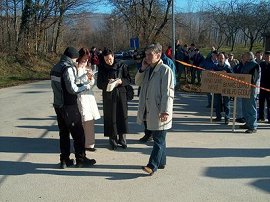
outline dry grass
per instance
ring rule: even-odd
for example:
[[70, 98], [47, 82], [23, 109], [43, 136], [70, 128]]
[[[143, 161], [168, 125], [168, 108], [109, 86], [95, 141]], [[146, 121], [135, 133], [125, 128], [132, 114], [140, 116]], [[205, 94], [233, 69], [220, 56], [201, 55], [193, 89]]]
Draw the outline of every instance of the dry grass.
[[4, 54], [0, 54], [0, 88], [17, 85], [24, 83], [27, 83], [39, 80], [49, 79], [49, 74], [50, 70], [54, 63], [54, 61], [57, 61], [55, 56], [44, 57], [40, 56], [36, 56], [28, 57], [24, 55], [9, 56]]

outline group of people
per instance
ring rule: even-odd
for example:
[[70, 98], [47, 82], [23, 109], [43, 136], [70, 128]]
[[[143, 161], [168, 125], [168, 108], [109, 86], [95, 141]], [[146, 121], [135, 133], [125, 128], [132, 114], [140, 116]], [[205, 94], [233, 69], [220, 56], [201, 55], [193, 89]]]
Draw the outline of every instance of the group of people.
[[[265, 100], [267, 103], [267, 115], [268, 123], [270, 123], [270, 82], [267, 75], [270, 75], [270, 51], [260, 52], [262, 51], [257, 51], [255, 55], [251, 52], [246, 52], [241, 55], [240, 61], [234, 58], [234, 53], [226, 54], [223, 52], [219, 52], [213, 46], [210, 53], [205, 57], [200, 53], [198, 48], [195, 47], [195, 44], [181, 46], [178, 41], [176, 44], [176, 59], [182, 61], [204, 68], [206, 70], [217, 71], [221, 71], [229, 73], [250, 74], [251, 76], [251, 84], [256, 85], [258, 88], [252, 87], [251, 90], [251, 94], [250, 98], [237, 98], [237, 108], [236, 121], [245, 124], [239, 127], [242, 129], [246, 129], [245, 133], [256, 133], [258, 124], [257, 121], [265, 122]], [[224, 113], [225, 124], [229, 124], [230, 120], [230, 97], [224, 96], [220, 94], [214, 94], [214, 105], [216, 114], [216, 118], [212, 121], [220, 122], [222, 118], [222, 110]], [[200, 86], [201, 78], [201, 69], [193, 68], [187, 68], [188, 70], [181, 64], [176, 62], [177, 66], [178, 78], [181, 78], [181, 74], [185, 71], [185, 74], [190, 73], [191, 77], [190, 83], [195, 84], [195, 80]], [[211, 93], [207, 93], [208, 99], [208, 103], [207, 107], [210, 108], [213, 94]], [[257, 113], [257, 100], [259, 100], [258, 105], [259, 109]], [[261, 86], [269, 91], [262, 89], [260, 90]]]
[[[92, 89], [96, 82], [97, 87], [102, 90], [104, 127], [104, 136], [109, 137], [109, 143], [113, 151], [120, 146], [125, 149], [127, 148], [126, 135], [128, 132], [128, 108], [126, 95], [127, 91], [126, 86], [130, 84], [131, 80], [127, 66], [123, 63], [115, 61], [113, 51], [109, 49], [105, 48], [99, 60], [98, 67], [94, 67], [91, 63], [91, 58], [93, 54], [87, 48], [82, 48], [78, 51], [73, 47], [67, 47], [59, 62], [51, 69], [51, 85], [53, 90], [54, 98], [53, 104], [57, 117], [60, 139], [60, 168], [63, 169], [74, 165], [74, 160], [70, 158], [70, 133], [74, 141], [74, 146], [76, 162], [77, 167], [86, 167], [96, 164], [95, 160], [86, 157], [86, 150], [91, 151], [95, 151], [95, 143], [94, 120], [100, 119], [100, 116], [95, 98]], [[164, 169], [166, 164], [166, 144], [165, 140], [167, 130], [172, 127], [172, 114], [175, 82], [173, 71], [169, 66], [164, 64], [161, 58], [162, 54], [162, 46], [158, 43], [146, 46], [145, 55], [135, 77], [135, 84], [141, 87], [138, 110], [137, 123], [145, 125], [145, 130], [150, 130], [154, 141], [153, 149], [147, 165], [142, 167], [145, 172], [151, 175], [159, 169]], [[108, 90], [108, 87], [114, 81], [114, 89]], [[96, 69], [98, 69], [97, 74], [97, 81], [95, 82]]]
[[[60, 139], [60, 168], [65, 168], [74, 165], [74, 160], [70, 158], [70, 133], [74, 141], [76, 164], [77, 168], [94, 165], [97, 161], [86, 157], [86, 151], [95, 151], [95, 138], [94, 121], [101, 118], [93, 90], [95, 84], [102, 92], [104, 127], [104, 136], [109, 138], [109, 145], [113, 151], [120, 147], [127, 149], [126, 135], [128, 131], [128, 114], [127, 87], [131, 82], [128, 66], [120, 61], [115, 60], [113, 51], [107, 48], [98, 54], [95, 49], [82, 48], [78, 51], [72, 47], [67, 47], [58, 64], [51, 69], [51, 84], [54, 96], [53, 104], [57, 117]], [[144, 125], [144, 135], [140, 140], [141, 142], [154, 141], [153, 148], [147, 165], [142, 167], [145, 172], [151, 175], [159, 169], [164, 169], [166, 164], [166, 133], [172, 126], [172, 116], [174, 93], [177, 77], [182, 72], [178, 62], [176, 62], [177, 69], [174, 62], [163, 53], [161, 44], [157, 43], [146, 47], [142, 57], [137, 57], [138, 70], [135, 76], [135, 84], [140, 87], [137, 123]], [[218, 71], [224, 71], [231, 73], [251, 74], [251, 84], [270, 89], [270, 81], [267, 77], [270, 73], [270, 51], [265, 51], [264, 54], [256, 53], [256, 59], [252, 52], [247, 52], [242, 55], [240, 62], [231, 54], [227, 55], [214, 49], [205, 59], [193, 43], [189, 49], [177, 47], [178, 51], [188, 50], [189, 54], [184, 53], [183, 61], [192, 58], [193, 65], [202, 67], [207, 70]], [[267, 102], [267, 114], [268, 124], [270, 120], [270, 93], [266, 89], [258, 92], [259, 88], [251, 87], [251, 98], [237, 98], [237, 121], [245, 124], [240, 126], [247, 133], [257, 133], [257, 121], [264, 121], [265, 101]], [[222, 110], [224, 110], [224, 116], [225, 124], [229, 124], [230, 118], [230, 98], [219, 94], [214, 94], [214, 103], [216, 114], [214, 121], [218, 122], [222, 120]], [[199, 70], [191, 68], [190, 73], [197, 79], [191, 79], [192, 82], [201, 82]], [[208, 105], [211, 106], [212, 94], [208, 93]], [[259, 113], [257, 116], [257, 100], [259, 96]], [[107, 89], [114, 82], [113, 89]]]
[[[252, 52], [246, 52], [241, 55], [241, 60], [239, 61], [233, 58], [233, 54], [229, 54], [227, 65], [225, 55], [220, 52], [217, 56], [218, 60], [218, 64], [214, 66], [213, 71], [225, 71], [230, 73], [249, 74], [251, 75], [251, 84], [254, 85], [251, 89], [250, 98], [237, 98], [236, 113], [236, 121], [245, 124], [240, 126], [240, 129], [245, 129], [245, 133], [257, 133], [258, 121], [264, 121], [265, 119], [264, 110], [265, 112], [265, 100], [267, 103], [267, 115], [268, 123], [270, 123], [270, 113], [269, 109], [270, 103], [269, 104], [270, 94], [270, 83], [268, 77], [270, 70], [270, 51], [265, 51], [263, 55], [258, 51], [255, 56]], [[215, 108], [217, 117], [214, 121], [221, 121], [221, 116], [220, 109], [224, 109], [225, 115], [225, 124], [229, 124], [230, 114], [230, 108], [229, 106], [230, 98], [219, 94], [215, 94], [214, 103]], [[260, 87], [266, 88], [261, 90]], [[256, 109], [258, 105], [259, 110]], [[257, 100], [259, 101], [257, 105]]]

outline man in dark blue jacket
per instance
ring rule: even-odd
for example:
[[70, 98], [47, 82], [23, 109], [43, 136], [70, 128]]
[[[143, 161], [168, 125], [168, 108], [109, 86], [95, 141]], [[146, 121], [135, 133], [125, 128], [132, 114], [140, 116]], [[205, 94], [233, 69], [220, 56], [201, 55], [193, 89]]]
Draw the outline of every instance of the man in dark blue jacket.
[[[200, 67], [204, 68], [206, 70], [213, 70], [214, 68], [218, 63], [217, 58], [218, 53], [215, 49], [211, 54], [211, 58], [208, 58], [202, 61], [200, 65]], [[211, 106], [212, 97], [212, 93], [207, 93], [208, 103], [207, 108], [210, 108]]]

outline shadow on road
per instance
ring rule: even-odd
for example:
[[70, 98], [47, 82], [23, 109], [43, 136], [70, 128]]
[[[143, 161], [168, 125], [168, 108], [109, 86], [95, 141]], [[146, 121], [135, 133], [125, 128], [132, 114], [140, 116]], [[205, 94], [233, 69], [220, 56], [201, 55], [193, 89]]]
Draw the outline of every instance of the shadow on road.
[[236, 166], [232, 166], [234, 167], [211, 167], [207, 168], [204, 174], [206, 176], [221, 179], [232, 179], [247, 178], [245, 179], [254, 178], [267, 178], [265, 179], [260, 179], [253, 181], [255, 182], [250, 183], [250, 185], [254, 186], [266, 192], [270, 193], [270, 166], [240, 166], [242, 167]]
[[[7, 176], [14, 175], [37, 174], [61, 175], [72, 176], [97, 176], [104, 177], [109, 180], [123, 180], [134, 179], [140, 177], [144, 177], [149, 176], [143, 173], [135, 172], [137, 173], [125, 172], [110, 172], [107, 170], [114, 169], [121, 170], [125, 171], [131, 169], [137, 170], [141, 170], [141, 166], [129, 165], [95, 165], [91, 167], [87, 168], [73, 168], [68, 168], [64, 170], [62, 169], [58, 169], [59, 165], [53, 164], [44, 164], [28, 162], [20, 162], [4, 161], [0, 161], [0, 175]], [[104, 169], [104, 172], [99, 172], [93, 170], [100, 169]], [[4, 180], [4, 177], [0, 179], [0, 186]], [[89, 171], [85, 171], [85, 169], [89, 169]]]

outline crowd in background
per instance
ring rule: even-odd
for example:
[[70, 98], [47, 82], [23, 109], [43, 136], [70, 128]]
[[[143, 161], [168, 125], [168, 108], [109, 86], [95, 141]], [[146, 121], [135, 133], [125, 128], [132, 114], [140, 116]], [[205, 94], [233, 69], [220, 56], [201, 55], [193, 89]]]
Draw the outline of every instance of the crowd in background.
[[[217, 71], [224, 71], [228, 73], [245, 74], [251, 74], [251, 84], [256, 85], [257, 88], [252, 87], [251, 92], [251, 96], [249, 99], [245, 98], [237, 98], [237, 108], [236, 121], [245, 124], [239, 127], [242, 129], [246, 129], [245, 133], [255, 133], [257, 130], [257, 121], [264, 122], [266, 117], [269, 124], [270, 122], [270, 114], [269, 110], [270, 102], [269, 104], [270, 94], [268, 90], [260, 90], [259, 86], [270, 90], [270, 80], [266, 78], [270, 75], [270, 51], [257, 51], [255, 55], [251, 52], [246, 52], [242, 53], [239, 59], [235, 58], [233, 53], [227, 53], [216, 50], [214, 46], [209, 53], [205, 56], [202, 55], [199, 49], [192, 43], [189, 47], [187, 44], [182, 45], [176, 40], [175, 49], [175, 53], [177, 81], [180, 87], [183, 76], [186, 83], [194, 84], [200, 86], [201, 84], [201, 76], [202, 70], [198, 68], [187, 67], [176, 61], [182, 61], [204, 69], [204, 70]], [[230, 114], [230, 104], [231, 98], [218, 94], [214, 94], [214, 104], [216, 115], [215, 122], [220, 122], [222, 119], [222, 114], [224, 114], [224, 123], [229, 124], [231, 115]], [[208, 101], [207, 108], [210, 108], [213, 94], [211, 93], [207, 93]], [[168, 54], [168, 57], [172, 57], [172, 48], [169, 46], [165, 53]], [[265, 118], [265, 110], [267, 112]], [[264, 106], [266, 101], [266, 107]]]

